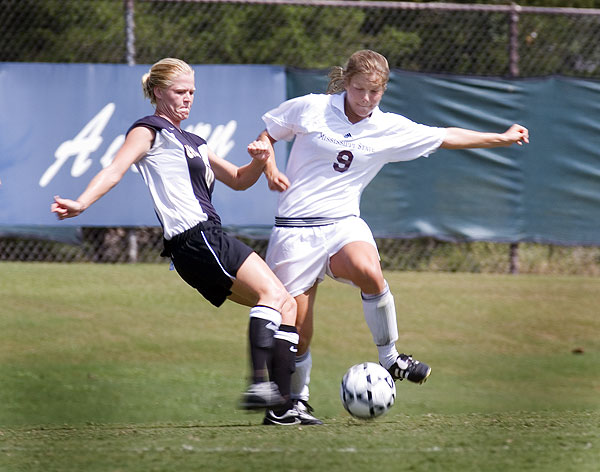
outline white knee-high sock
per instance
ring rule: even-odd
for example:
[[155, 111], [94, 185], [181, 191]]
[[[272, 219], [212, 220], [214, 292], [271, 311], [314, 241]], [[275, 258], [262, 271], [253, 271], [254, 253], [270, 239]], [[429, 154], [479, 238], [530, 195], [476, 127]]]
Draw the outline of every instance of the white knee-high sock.
[[398, 336], [398, 331], [394, 298], [386, 281], [386, 286], [383, 292], [373, 295], [361, 294], [365, 319], [372, 334], [374, 343], [376, 344], [378, 350], [379, 362], [387, 369], [393, 364], [398, 356], [398, 352], [395, 346]]
[[291, 393], [291, 399], [298, 400], [308, 401], [309, 397], [309, 392], [310, 374], [312, 366], [312, 357], [309, 349], [303, 354], [296, 357], [296, 371], [292, 374]]

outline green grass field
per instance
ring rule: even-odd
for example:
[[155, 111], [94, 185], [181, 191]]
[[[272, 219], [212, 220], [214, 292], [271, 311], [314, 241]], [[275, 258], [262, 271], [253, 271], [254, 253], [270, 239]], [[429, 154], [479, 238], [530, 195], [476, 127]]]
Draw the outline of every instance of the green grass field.
[[237, 397], [245, 387], [248, 368], [246, 333], [248, 309], [229, 303], [215, 310], [164, 265], [27, 264], [0, 262], [0, 471], [140, 471], [444, 471], [600, 471], [600, 278], [386, 272], [395, 296], [401, 330], [399, 347], [432, 365], [432, 378], [422, 386], [402, 382], [397, 384], [398, 401], [388, 415], [371, 422], [354, 420], [341, 407], [338, 392], [340, 379], [348, 366], [367, 360], [376, 361], [376, 352], [364, 321], [357, 289], [327, 280], [320, 288], [313, 345], [312, 404], [325, 426], [280, 428], [261, 426], [262, 415], [236, 410]]

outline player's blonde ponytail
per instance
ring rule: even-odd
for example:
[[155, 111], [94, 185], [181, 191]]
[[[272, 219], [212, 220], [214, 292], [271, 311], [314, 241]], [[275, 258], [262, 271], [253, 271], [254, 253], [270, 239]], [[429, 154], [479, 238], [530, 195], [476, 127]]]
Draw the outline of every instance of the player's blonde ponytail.
[[149, 84], [150, 72], [148, 72], [143, 75], [141, 80], [142, 84], [142, 88], [144, 95], [144, 97], [149, 98], [152, 104], [155, 104], [155, 99], [153, 91], [150, 86]]
[[338, 93], [343, 91], [345, 87], [345, 83], [344, 70], [342, 67], [336, 66], [332, 67], [328, 75], [329, 79], [329, 83], [327, 89], [327, 94], [333, 94]]

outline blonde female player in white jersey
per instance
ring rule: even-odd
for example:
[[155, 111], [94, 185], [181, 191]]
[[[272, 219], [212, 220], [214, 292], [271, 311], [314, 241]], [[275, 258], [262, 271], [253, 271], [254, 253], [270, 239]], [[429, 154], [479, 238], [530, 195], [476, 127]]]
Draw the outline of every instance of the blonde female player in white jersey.
[[273, 150], [265, 171], [271, 189], [280, 191], [275, 225], [271, 233], [266, 259], [268, 264], [297, 302], [297, 326], [300, 338], [292, 382], [293, 409], [288, 411], [266, 411], [265, 424], [296, 424], [298, 417], [303, 424], [321, 424], [308, 404], [308, 387], [312, 362], [309, 346], [313, 332], [313, 311], [318, 284], [326, 274], [338, 280], [352, 283], [360, 288], [364, 315], [378, 350], [379, 361], [396, 380], [406, 379], [419, 384], [427, 379], [431, 371], [429, 366], [397, 351], [398, 332], [394, 299], [380, 267], [378, 251], [371, 230], [359, 215], [360, 196], [366, 186], [386, 163], [411, 160], [428, 155], [440, 147], [449, 149], [486, 148], [528, 143], [528, 130], [516, 123], [503, 133], [485, 133], [459, 128], [437, 128], [415, 123], [398, 114], [382, 112], [378, 107], [389, 79], [389, 68], [386, 58], [374, 51], [364, 50], [352, 54], [344, 68], [332, 68], [327, 94], [311, 94], [286, 101], [262, 117], [267, 127], [258, 139], [271, 144], [279, 140], [294, 141], [284, 176], [276, 167]]

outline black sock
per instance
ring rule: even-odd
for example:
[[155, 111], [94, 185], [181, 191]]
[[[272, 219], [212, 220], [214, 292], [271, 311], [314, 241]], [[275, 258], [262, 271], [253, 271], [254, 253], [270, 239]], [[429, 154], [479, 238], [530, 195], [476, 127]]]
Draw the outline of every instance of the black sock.
[[295, 369], [295, 361], [297, 349], [297, 331], [295, 326], [285, 325], [281, 325], [275, 337], [274, 350], [272, 364], [271, 378], [277, 385], [281, 394], [286, 400], [286, 404], [281, 411], [285, 411], [291, 408], [291, 376]]
[[275, 331], [267, 327], [269, 324], [272, 329], [275, 325], [271, 321], [261, 318], [251, 317], [249, 324], [249, 337], [252, 378], [253, 383], [262, 382], [267, 381], [273, 356], [274, 338]]

